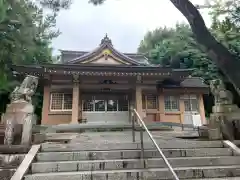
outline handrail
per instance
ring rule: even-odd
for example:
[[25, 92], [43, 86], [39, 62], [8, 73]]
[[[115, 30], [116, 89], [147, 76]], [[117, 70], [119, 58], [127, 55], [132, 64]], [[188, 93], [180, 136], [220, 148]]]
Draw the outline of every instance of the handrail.
[[[175, 180], [179, 180], [179, 179], [176, 173], [175, 172], [167, 159], [158, 145], [152, 135], [149, 131], [144, 122], [136, 110], [137, 109], [133, 109], [133, 110], [137, 117], [138, 122], [140, 126], [144, 127], [145, 130], [155, 146], [160, 154], [165, 163], [175, 179]], [[133, 120], [134, 122], [134, 119]]]
[[33, 145], [29, 151], [25, 156], [23, 160], [19, 166], [16, 171], [11, 178], [11, 180], [21, 180], [25, 177], [24, 176], [27, 172], [33, 161], [37, 154], [40, 149], [41, 145]]
[[226, 140], [222, 142], [229, 147], [236, 153], [239, 155], [240, 153], [240, 148], [239, 148], [232, 142], [228, 140]]

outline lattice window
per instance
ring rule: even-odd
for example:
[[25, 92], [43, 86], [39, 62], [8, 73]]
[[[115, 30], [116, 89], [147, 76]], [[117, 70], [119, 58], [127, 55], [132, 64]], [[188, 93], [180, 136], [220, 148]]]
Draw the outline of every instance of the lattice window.
[[51, 93], [51, 100], [50, 105], [51, 103], [50, 107], [51, 111], [68, 111], [72, 110], [72, 94], [58, 93]]
[[83, 111], [94, 111], [94, 104], [93, 100], [83, 100]]
[[117, 111], [118, 104], [117, 100], [107, 100], [107, 111]]
[[118, 111], [128, 111], [128, 100], [124, 99], [119, 99], [118, 102]]
[[157, 103], [158, 105], [157, 100], [158, 99], [157, 96], [153, 95], [147, 95], [146, 97], [146, 101], [147, 109], [157, 109]]
[[105, 111], [106, 103], [105, 102], [107, 101], [103, 100], [96, 100], [94, 101], [95, 105], [95, 111]]
[[179, 111], [179, 96], [165, 96], [164, 101], [165, 107], [165, 111]]
[[148, 94], [149, 95], [145, 95], [141, 98], [143, 98], [143, 109], [156, 109], [158, 108], [158, 104], [157, 100], [158, 102], [158, 97], [156, 95]]
[[92, 96], [91, 99], [87, 99], [86, 96], [82, 102], [83, 106], [83, 111], [103, 112], [112, 111], [116, 112], [117, 111], [128, 111], [129, 109], [128, 101], [128, 97], [127, 96], [115, 98], [104, 99], [104, 98]]
[[199, 100], [197, 96], [195, 95], [187, 95], [183, 96], [184, 101], [185, 111], [199, 111]]

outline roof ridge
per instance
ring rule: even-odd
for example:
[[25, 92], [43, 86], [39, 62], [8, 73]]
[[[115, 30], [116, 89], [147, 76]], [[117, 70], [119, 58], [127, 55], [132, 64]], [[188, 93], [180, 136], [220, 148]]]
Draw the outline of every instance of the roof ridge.
[[107, 48], [111, 50], [114, 55], [114, 53], [118, 56], [122, 56], [124, 60], [125, 60], [129, 63], [137, 65], [140, 65], [141, 63], [142, 62], [138, 62], [132, 58], [123, 53], [120, 52], [113, 47], [112, 42], [108, 37], [107, 35], [101, 40], [101, 44], [96, 48], [94, 50], [79, 56], [79, 57], [73, 59], [68, 61], [67, 63], [72, 63], [80, 61], [79, 62], [86, 60], [87, 58], [91, 58], [92, 56], [96, 54], [96, 52], [101, 51], [105, 48]]

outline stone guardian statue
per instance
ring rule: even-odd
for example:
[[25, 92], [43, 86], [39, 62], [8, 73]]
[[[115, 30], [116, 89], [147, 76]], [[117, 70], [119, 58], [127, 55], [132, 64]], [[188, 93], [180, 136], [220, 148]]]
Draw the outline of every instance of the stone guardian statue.
[[213, 140], [221, 139], [225, 139], [232, 140], [236, 139], [236, 135], [240, 133], [240, 111], [237, 105], [233, 103], [233, 96], [231, 92], [225, 88], [224, 82], [221, 79], [211, 80], [210, 85], [211, 93], [213, 94], [214, 98], [214, 105], [212, 109], [212, 114], [210, 114], [209, 129], [209, 138]]
[[20, 139], [18, 140], [23, 144], [28, 144], [31, 142], [32, 130], [32, 125], [35, 117], [34, 112], [34, 108], [32, 104], [32, 97], [36, 91], [38, 83], [38, 77], [27, 75], [19, 87], [18, 85], [10, 95], [10, 99], [11, 101], [9, 105], [7, 107], [6, 112], [3, 116], [3, 122], [5, 125], [5, 133], [4, 144], [9, 145], [16, 143], [16, 139]]

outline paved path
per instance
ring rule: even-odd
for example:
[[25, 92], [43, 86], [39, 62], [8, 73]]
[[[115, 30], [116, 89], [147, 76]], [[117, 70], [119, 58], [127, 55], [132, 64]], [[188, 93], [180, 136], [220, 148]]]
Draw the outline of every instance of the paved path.
[[[121, 132], [87, 132], [83, 133], [72, 139], [70, 143], [90, 142], [104, 142], [102, 143], [111, 142], [132, 142], [132, 132], [130, 131], [125, 131]], [[153, 134], [153, 135], [156, 140], [160, 140], [167, 141], [171, 140], [182, 141], [187, 141], [185, 140], [180, 138], [176, 138], [176, 137], [181, 136], [196, 136], [199, 134], [195, 131], [156, 131], [151, 133]], [[144, 132], [144, 140], [146, 141], [150, 141], [150, 139], [147, 134], [148, 133]], [[138, 132], [136, 132], [136, 141], [140, 142], [140, 133]]]

